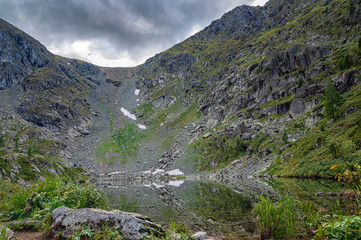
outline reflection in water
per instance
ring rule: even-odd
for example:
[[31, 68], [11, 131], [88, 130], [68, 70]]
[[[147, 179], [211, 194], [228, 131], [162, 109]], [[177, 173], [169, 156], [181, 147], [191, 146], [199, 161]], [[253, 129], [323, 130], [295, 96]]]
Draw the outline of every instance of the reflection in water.
[[210, 235], [218, 237], [220, 236], [234, 238], [250, 235], [256, 230], [256, 221], [252, 211], [255, 204], [253, 201], [261, 194], [276, 197], [281, 193], [295, 196], [300, 199], [311, 200], [320, 203], [327, 201], [335, 201], [335, 199], [326, 198], [320, 199], [314, 195], [318, 192], [336, 192], [340, 191], [340, 185], [331, 181], [299, 180], [295, 179], [275, 179], [267, 185], [263, 182], [255, 180], [234, 180], [226, 182], [227, 186], [218, 183], [214, 183], [199, 181], [172, 180], [167, 183], [158, 183], [146, 184], [142, 182], [131, 181], [127, 182], [97, 182], [95, 186], [105, 192], [109, 200], [110, 207], [125, 211], [136, 212], [149, 216], [156, 222], [166, 225], [173, 223], [183, 225], [193, 231], [205, 231]]
[[184, 182], [184, 180], [173, 180], [164, 185], [158, 185], [155, 187], [142, 185], [134, 186], [127, 186], [119, 184], [118, 188], [114, 188], [114, 181], [111, 186], [97, 183], [97, 187], [106, 193], [111, 207], [126, 211], [141, 213], [150, 217], [155, 221], [161, 224], [178, 223], [176, 224], [184, 225], [191, 230], [196, 231], [203, 230], [214, 236], [223, 236], [227, 234], [244, 236], [255, 230], [255, 220], [249, 217], [252, 207], [252, 203], [250, 198], [238, 193], [227, 187], [217, 183], [195, 182]]

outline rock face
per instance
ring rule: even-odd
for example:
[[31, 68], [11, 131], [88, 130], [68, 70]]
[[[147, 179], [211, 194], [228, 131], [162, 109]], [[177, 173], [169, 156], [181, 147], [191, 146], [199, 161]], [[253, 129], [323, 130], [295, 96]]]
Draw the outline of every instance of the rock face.
[[106, 225], [109, 227], [116, 227], [118, 230], [125, 239], [142, 239], [143, 235], [149, 236], [153, 234], [160, 237], [163, 233], [162, 228], [153, 222], [148, 217], [138, 214], [122, 212], [118, 210], [107, 211], [99, 209], [81, 209], [75, 210], [64, 207], [59, 207], [52, 212], [52, 229], [51, 233], [54, 235], [61, 234], [62, 237], [67, 239], [71, 237], [74, 232], [83, 226], [88, 226], [95, 230], [99, 229], [102, 226]]

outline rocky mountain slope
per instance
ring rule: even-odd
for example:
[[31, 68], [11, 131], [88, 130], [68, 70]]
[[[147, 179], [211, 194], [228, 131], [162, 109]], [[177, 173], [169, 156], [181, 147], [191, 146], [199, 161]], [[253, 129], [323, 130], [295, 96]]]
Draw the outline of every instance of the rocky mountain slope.
[[[207, 175], [225, 181], [227, 175], [241, 177], [253, 176], [268, 168], [264, 174], [287, 176], [322, 177], [331, 177], [336, 174], [329, 169], [341, 166], [345, 159], [352, 163], [359, 161], [361, 145], [360, 127], [361, 105], [360, 88], [361, 76], [361, 3], [357, 0], [320, 0], [300, 1], [271, 0], [263, 7], [240, 6], [227, 13], [200, 32], [166, 51], [155, 56], [136, 68], [103, 68], [77, 60], [63, 58], [50, 53], [40, 43], [4, 21], [0, 21], [0, 54], [1, 66], [0, 75], [1, 137], [2, 141], [0, 159], [2, 176], [13, 179], [21, 178], [23, 169], [28, 169], [33, 176], [44, 175], [45, 169], [37, 169], [37, 158], [50, 163], [48, 171], [56, 170], [55, 164], [61, 163], [62, 170], [67, 164], [84, 166], [97, 172], [124, 171], [134, 172], [156, 168], [172, 169], [178, 168], [187, 173], [215, 170]], [[334, 86], [342, 99], [332, 110], [336, 113], [329, 116], [326, 101], [331, 98], [324, 92]]]

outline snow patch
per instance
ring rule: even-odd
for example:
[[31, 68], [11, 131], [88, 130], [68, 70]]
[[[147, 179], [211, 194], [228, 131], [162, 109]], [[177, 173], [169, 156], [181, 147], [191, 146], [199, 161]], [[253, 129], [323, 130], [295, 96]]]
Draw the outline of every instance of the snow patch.
[[147, 129], [147, 127], [143, 125], [139, 124], [136, 125], [141, 129]]
[[172, 176], [179, 176], [184, 175], [184, 173], [178, 169], [173, 169], [175, 170], [168, 171], [167, 173]]
[[138, 96], [140, 92], [139, 88], [138, 90], [137, 88], [134, 93], [137, 97]]
[[145, 187], [154, 188], [162, 188], [166, 186], [164, 185], [159, 185], [155, 183], [153, 183], [149, 185], [144, 185]]
[[121, 110], [124, 115], [133, 120], [137, 120], [136, 116], [128, 111], [128, 110], [122, 107], [120, 110]]
[[156, 169], [152, 171], [151, 170], [143, 171], [143, 173], [148, 174], [148, 173], [152, 173], [154, 175], [158, 173], [164, 172], [164, 170], [162, 169]]
[[186, 181], [182, 180], [171, 180], [173, 181], [169, 181], [167, 184], [167, 185], [177, 187], [179, 187]]

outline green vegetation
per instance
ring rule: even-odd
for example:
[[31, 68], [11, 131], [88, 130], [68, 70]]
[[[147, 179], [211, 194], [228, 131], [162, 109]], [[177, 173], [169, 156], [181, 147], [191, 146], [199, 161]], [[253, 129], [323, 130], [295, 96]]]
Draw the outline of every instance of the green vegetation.
[[11, 220], [28, 218], [29, 217], [37, 219], [41, 219], [57, 207], [64, 206], [71, 208], [75, 208], [95, 207], [102, 208], [106, 207], [104, 195], [91, 186], [86, 184], [72, 183], [65, 183], [61, 180], [55, 179], [53, 180], [46, 180], [35, 183], [25, 188], [13, 183], [4, 181], [0, 182], [0, 195], [2, 195], [2, 200], [0, 204], [0, 212], [9, 213]]
[[361, 217], [359, 216], [354, 215], [352, 216], [341, 216], [337, 218], [330, 220], [332, 221], [322, 223], [322, 224], [319, 228], [317, 233], [316, 238], [323, 239], [326, 237], [328, 239], [361, 239]]
[[[140, 130], [135, 124], [128, 124], [123, 127], [113, 132], [111, 138], [103, 142], [97, 149], [97, 160], [101, 162], [112, 163], [115, 161], [119, 161], [125, 164], [129, 158], [133, 157], [137, 154], [139, 146], [140, 140], [147, 136], [145, 132]], [[115, 153], [115, 156], [106, 157], [110, 153]]]
[[198, 164], [200, 169], [200, 170], [204, 170], [219, 169], [226, 166], [230, 163], [235, 160], [243, 154], [244, 154], [247, 149], [247, 144], [241, 140], [242, 139], [238, 136], [230, 138], [224, 135], [219, 135], [213, 134], [207, 138], [200, 138], [194, 145], [197, 151], [201, 152]]
[[343, 58], [339, 59], [338, 66], [340, 70], [344, 70], [350, 68], [354, 63], [351, 55], [350, 54], [346, 54]]
[[339, 109], [342, 104], [343, 100], [337, 89], [332, 83], [333, 82], [329, 82], [325, 90], [324, 100], [325, 114], [326, 117], [334, 119], [338, 116]]
[[315, 210], [311, 203], [301, 203], [290, 197], [286, 197], [278, 201], [274, 201], [268, 198], [261, 197], [260, 201], [256, 207], [256, 211], [259, 229], [262, 239], [268, 239], [272, 238], [281, 239], [288, 239], [300, 237], [306, 238], [305, 233], [310, 233], [313, 226], [317, 221], [318, 216], [314, 214]]
[[71, 238], [71, 240], [79, 240], [83, 239], [92, 240], [124, 240], [124, 239], [117, 228], [112, 228], [106, 225], [97, 230], [94, 230], [87, 226], [84, 226], [81, 228], [76, 232], [75, 232]]
[[[359, 120], [361, 116], [361, 86], [357, 86], [340, 97], [338, 92], [332, 84], [329, 84], [323, 101], [320, 106], [316, 107], [316, 111], [324, 106], [325, 108], [325, 116], [317, 124], [313, 129], [306, 129], [304, 126], [304, 120], [300, 119], [286, 128], [289, 134], [300, 131], [304, 133], [297, 141], [289, 145], [279, 156], [274, 163], [268, 170], [269, 174], [287, 177], [295, 176], [308, 177], [316, 177], [333, 178], [335, 175], [335, 170], [330, 167], [335, 166], [343, 170], [346, 166], [346, 160], [352, 166], [361, 160], [361, 125]], [[352, 109], [353, 107], [355, 110], [341, 118], [337, 117], [341, 114], [347, 109]], [[329, 118], [336, 118], [330, 122]]]

